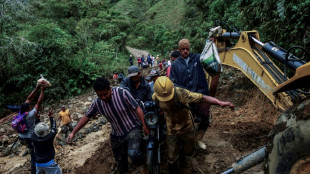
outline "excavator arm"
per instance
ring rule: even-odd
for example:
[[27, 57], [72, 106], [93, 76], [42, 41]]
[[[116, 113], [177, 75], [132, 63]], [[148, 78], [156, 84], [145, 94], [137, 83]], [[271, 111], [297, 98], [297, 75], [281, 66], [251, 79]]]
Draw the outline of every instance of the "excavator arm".
[[[265, 44], [259, 41], [259, 35], [257, 31], [253, 30], [254, 31], [232, 32], [227, 32], [224, 30], [220, 30], [221, 32], [216, 34], [216, 44], [222, 64], [230, 66], [239, 69], [270, 99], [275, 106], [283, 110], [288, 108], [305, 97], [304, 95], [295, 91], [290, 91], [279, 93], [275, 95], [273, 93], [273, 89], [280, 84], [287, 80], [286, 73], [279, 69], [279, 67], [271, 60], [270, 56], [281, 62], [291, 69], [295, 70], [304, 64], [305, 62], [297, 58], [275, 44], [271, 42]], [[231, 46], [230, 41], [233, 40], [237, 41], [236, 45]], [[296, 60], [294, 61], [287, 61], [289, 60]]]

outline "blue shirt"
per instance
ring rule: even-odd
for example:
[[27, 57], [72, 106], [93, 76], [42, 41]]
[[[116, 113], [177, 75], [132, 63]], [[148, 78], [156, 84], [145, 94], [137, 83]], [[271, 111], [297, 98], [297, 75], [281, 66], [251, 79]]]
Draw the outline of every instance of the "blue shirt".
[[151, 91], [152, 95], [154, 92], [154, 81], [150, 81], [152, 82], [149, 82], [149, 84]]
[[175, 85], [176, 86], [180, 87], [185, 88], [193, 92], [200, 93], [207, 95], [209, 94], [208, 87], [208, 83], [205, 75], [204, 70], [200, 62], [200, 54], [194, 54], [190, 53], [189, 57], [186, 59], [180, 57], [172, 63], [170, 73], [170, 78], [171, 80]]

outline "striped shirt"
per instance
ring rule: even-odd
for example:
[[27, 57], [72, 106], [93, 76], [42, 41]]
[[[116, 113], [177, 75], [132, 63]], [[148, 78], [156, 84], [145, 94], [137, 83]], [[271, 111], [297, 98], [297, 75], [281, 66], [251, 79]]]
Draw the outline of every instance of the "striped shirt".
[[114, 87], [112, 90], [112, 99], [108, 102], [104, 101], [97, 97], [92, 103], [89, 109], [85, 115], [90, 118], [94, 116], [99, 113], [105, 116], [107, 120], [111, 123], [112, 129], [111, 134], [117, 136], [122, 136], [126, 134], [131, 130], [136, 127], [142, 125], [141, 121], [136, 114], [135, 111], [138, 106], [138, 104], [132, 96], [128, 90], [118, 87]]

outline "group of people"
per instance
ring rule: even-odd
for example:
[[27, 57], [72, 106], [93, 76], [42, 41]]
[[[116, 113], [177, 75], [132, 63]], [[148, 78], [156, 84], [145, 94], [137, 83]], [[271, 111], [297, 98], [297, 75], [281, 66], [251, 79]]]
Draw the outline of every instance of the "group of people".
[[115, 85], [119, 83], [121, 83], [121, 82], [124, 78], [124, 74], [122, 72], [118, 73], [116, 71], [113, 75], [113, 81]]
[[[137, 57], [137, 64], [139, 68], [151, 68], [157, 66], [161, 69], [165, 66], [167, 65], [165, 64], [169, 64], [169, 62], [167, 63], [164, 57], [161, 61], [158, 54], [156, 58], [152, 55], [148, 54], [149, 55], [145, 58], [143, 54], [140, 58], [140, 56]], [[133, 57], [134, 56], [130, 55], [129, 60], [130, 66], [134, 65], [133, 64]]]
[[[48, 116], [50, 121], [50, 127], [45, 123], [40, 121], [41, 115], [39, 111], [44, 98], [44, 93], [46, 86], [37, 86], [35, 90], [27, 97], [26, 101], [22, 104], [20, 109], [19, 114], [25, 114], [24, 119], [28, 127], [28, 131], [24, 133], [19, 133], [19, 139], [22, 144], [26, 145], [30, 153], [31, 159], [31, 173], [37, 173], [58, 174], [62, 173], [60, 168], [54, 159], [55, 155], [54, 143], [54, 139], [57, 133], [57, 126], [52, 109], [50, 108], [48, 112]], [[59, 127], [62, 123], [62, 131], [65, 135], [65, 139], [67, 136], [67, 132], [73, 130], [72, 123], [72, 119], [67, 108], [63, 104], [59, 113]], [[37, 102], [33, 108], [30, 104], [33, 100], [36, 94], [40, 89], [40, 95]]]
[[[111, 87], [109, 82], [106, 78], [102, 77], [97, 78], [93, 84], [93, 88], [98, 97], [92, 103], [89, 109], [80, 120], [77, 125], [68, 137], [68, 142], [70, 143], [78, 131], [86, 125], [90, 118], [99, 113], [105, 116], [111, 124], [112, 130], [110, 137], [111, 145], [115, 160], [117, 164], [117, 169], [119, 173], [128, 173], [128, 155], [133, 164], [139, 167], [141, 173], [146, 173], [146, 165], [142, 147], [143, 131], [146, 135], [151, 133], [145, 122], [143, 111], [137, 102], [153, 100], [158, 101], [158, 106], [164, 114], [166, 122], [167, 130], [166, 140], [168, 155], [169, 173], [178, 173], [178, 160], [181, 168], [187, 173], [191, 173], [191, 162], [190, 158], [194, 152], [195, 142], [199, 142], [203, 138], [204, 134], [210, 123], [211, 112], [209, 111], [210, 105], [226, 106], [233, 110], [234, 106], [232, 103], [219, 100], [209, 95], [208, 83], [205, 76], [204, 71], [199, 59], [201, 55], [190, 53], [190, 43], [188, 39], [181, 39], [178, 45], [179, 50], [171, 54], [171, 61], [173, 61], [168, 71], [167, 76], [160, 76], [157, 70], [151, 71], [150, 76], [152, 80], [149, 84], [146, 79], [142, 75], [139, 67], [133, 65], [128, 68], [128, 76], [123, 79], [119, 87]], [[194, 119], [198, 120], [198, 127], [195, 129]], [[178, 105], [176, 101], [183, 104]]]
[[[78, 131], [84, 127], [90, 119], [98, 114], [104, 115], [111, 125], [112, 129], [110, 136], [110, 140], [112, 149], [119, 173], [126, 173], [129, 171], [128, 166], [128, 157], [130, 157], [132, 163], [140, 169], [141, 173], [147, 173], [146, 161], [142, 146], [143, 138], [143, 132], [149, 136], [150, 131], [144, 120], [144, 115], [143, 111], [139, 105], [140, 101], [144, 102], [152, 100], [157, 101], [158, 105], [164, 116], [166, 122], [167, 132], [166, 139], [168, 159], [169, 173], [174, 174], [178, 173], [180, 167], [184, 173], [192, 173], [192, 167], [190, 158], [194, 152], [195, 142], [202, 148], [205, 148], [205, 144], [201, 141], [210, 123], [211, 114], [209, 110], [211, 105], [226, 106], [233, 110], [234, 106], [232, 103], [219, 100], [209, 95], [212, 89], [209, 90], [208, 85], [203, 68], [200, 62], [200, 55], [196, 54], [190, 53], [190, 43], [188, 39], [181, 39], [178, 44], [178, 51], [174, 51], [171, 55], [171, 64], [167, 69], [167, 75], [161, 77], [158, 70], [152, 70], [149, 75], [150, 79], [149, 84], [142, 74], [138, 66], [131, 65], [128, 69], [128, 76], [122, 80], [119, 87], [111, 87], [110, 82], [104, 77], [98, 77], [93, 83], [93, 88], [97, 95], [97, 98], [92, 103], [88, 110], [79, 121], [73, 130], [70, 123], [71, 117], [64, 105], [60, 114], [67, 133], [68, 129], [72, 131], [67, 138], [68, 143], [70, 144]], [[33, 129], [24, 134], [20, 134], [20, 139], [26, 142], [31, 151], [31, 171], [38, 173], [42, 171], [49, 173], [62, 173], [54, 159], [55, 153], [52, 141], [56, 134], [56, 125], [51, 109], [48, 114], [51, 124], [50, 131], [45, 123], [39, 122], [39, 116], [38, 111], [43, 100], [45, 87], [41, 86], [36, 88], [28, 97], [26, 101], [22, 106], [21, 112], [28, 112], [26, 117], [27, 123]], [[37, 103], [32, 110], [29, 104], [39, 89], [41, 89], [41, 93]], [[194, 122], [195, 118], [198, 122], [198, 127], [196, 128]]]

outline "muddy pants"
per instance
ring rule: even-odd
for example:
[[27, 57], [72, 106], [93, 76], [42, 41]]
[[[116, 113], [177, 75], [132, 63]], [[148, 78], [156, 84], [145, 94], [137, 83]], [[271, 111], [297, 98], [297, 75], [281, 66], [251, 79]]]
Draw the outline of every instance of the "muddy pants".
[[142, 131], [141, 127], [138, 127], [133, 129], [125, 135], [123, 136], [117, 136], [111, 135], [110, 139], [111, 143], [112, 150], [117, 164], [117, 168], [118, 172], [122, 174], [128, 172], [128, 155], [134, 165], [139, 166], [143, 165], [145, 162], [145, 158], [141, 151], [142, 137]]
[[72, 131], [73, 129], [72, 124], [70, 121], [68, 124], [64, 124], [62, 127], [62, 132], [65, 133], [65, 137], [67, 137], [67, 131]]
[[195, 103], [190, 105], [193, 115], [193, 117], [194, 115], [198, 122], [198, 131], [200, 130], [204, 130], [204, 131], [209, 127], [211, 118], [210, 109], [210, 105], [207, 103]]
[[35, 158], [34, 151], [31, 138], [20, 138], [21, 144], [26, 145], [29, 151], [31, 158], [31, 174], [37, 173], [36, 172]]
[[[166, 135], [166, 141], [168, 153], [168, 162], [170, 163], [174, 163], [179, 157], [180, 153], [182, 153], [186, 156], [192, 156], [194, 152], [195, 144], [195, 140], [194, 131], [189, 132], [184, 134], [174, 135]], [[179, 143], [182, 147], [182, 150], [180, 150], [179, 145]]]
[[174, 135], [166, 135], [166, 141], [168, 153], [168, 155], [169, 173], [171, 174], [179, 173], [177, 170], [177, 160], [179, 159], [181, 171], [183, 171], [183, 173], [192, 173], [192, 170], [191, 161], [189, 158], [193, 155], [195, 146], [195, 140], [194, 131], [190, 131], [190, 132], [184, 134]]

